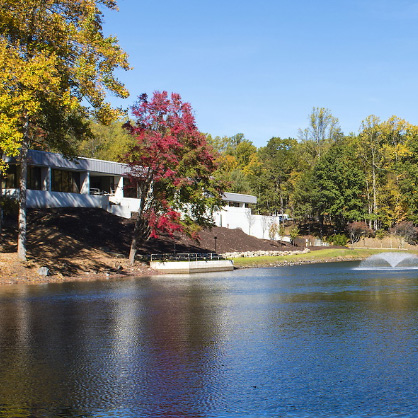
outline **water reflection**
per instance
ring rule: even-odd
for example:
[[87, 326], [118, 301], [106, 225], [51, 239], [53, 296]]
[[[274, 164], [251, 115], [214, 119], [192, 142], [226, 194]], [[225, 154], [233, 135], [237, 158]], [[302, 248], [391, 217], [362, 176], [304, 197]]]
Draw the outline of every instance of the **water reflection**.
[[85, 283], [7, 288], [0, 291], [0, 417], [208, 417], [271, 416], [294, 417], [357, 416], [418, 416], [417, 352], [418, 326], [418, 280], [412, 272], [364, 272], [352, 270], [353, 263], [285, 268], [249, 270], [197, 276], [167, 277], [116, 282]]

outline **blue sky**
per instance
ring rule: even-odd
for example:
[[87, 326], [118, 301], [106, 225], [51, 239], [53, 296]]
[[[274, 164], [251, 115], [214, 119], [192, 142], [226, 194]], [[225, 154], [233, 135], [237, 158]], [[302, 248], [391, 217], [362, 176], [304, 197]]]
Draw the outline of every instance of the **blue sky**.
[[358, 132], [362, 120], [372, 113], [382, 119], [395, 115], [418, 125], [418, 3], [414, 0], [322, 0], [318, 1], [298, 0], [214, 0], [210, 1], [186, 0], [118, 0], [119, 12], [105, 12], [104, 33], [116, 35], [122, 48], [128, 53], [132, 71], [116, 73], [129, 89], [131, 96], [125, 100], [109, 98], [114, 105], [128, 107], [132, 105], [139, 94], [165, 90], [178, 93], [193, 106], [199, 130], [215, 135], [228, 136], [241, 132], [257, 146], [264, 146], [272, 136], [297, 138], [299, 129], [308, 127], [308, 117], [314, 107], [327, 107], [339, 121], [344, 133]]

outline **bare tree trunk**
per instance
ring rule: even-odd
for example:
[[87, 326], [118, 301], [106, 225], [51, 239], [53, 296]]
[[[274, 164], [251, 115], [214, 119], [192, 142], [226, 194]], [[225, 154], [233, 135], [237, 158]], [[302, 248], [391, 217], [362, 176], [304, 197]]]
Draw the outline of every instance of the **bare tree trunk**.
[[140, 206], [138, 210], [138, 213], [134, 228], [132, 241], [131, 242], [129, 257], [129, 263], [133, 266], [135, 261], [135, 257], [137, 252], [137, 246], [139, 242], [147, 239], [149, 235], [149, 228], [148, 221], [144, 217], [145, 210], [148, 196], [150, 192], [152, 181], [152, 171], [148, 168], [146, 179], [144, 179], [142, 183], [138, 188], [138, 193], [140, 200]]
[[366, 176], [366, 194], [367, 204], [369, 219], [365, 219], [365, 223], [368, 224], [369, 228], [372, 229], [372, 222], [371, 218], [373, 211], [373, 209], [371, 201], [370, 191], [369, 182]]
[[129, 261], [130, 265], [134, 265], [136, 253], [137, 253], [137, 249], [138, 243], [142, 242], [147, 240], [149, 234], [149, 230], [148, 223], [143, 217], [142, 213], [139, 211], [135, 224], [132, 241], [131, 242], [129, 257]]
[[19, 207], [18, 230], [18, 259], [22, 261], [26, 261], [26, 244], [27, 222], [27, 165], [28, 143], [27, 137], [28, 121], [25, 124], [25, 137], [22, 143], [20, 154], [20, 168], [19, 191]]
[[283, 191], [281, 185], [282, 185], [280, 182], [279, 187], [279, 191], [280, 207], [280, 213], [283, 214], [284, 212], [284, 204]]
[[377, 198], [377, 193], [376, 174], [376, 169], [373, 163], [373, 172], [372, 170], [373, 178], [372, 184], [373, 190], [373, 210], [375, 218], [373, 222], [374, 230], [377, 231], [378, 227], [378, 222], [377, 215], [378, 211]]
[[129, 263], [132, 267], [134, 265], [136, 253], [137, 251], [137, 238], [136, 231], [137, 227], [136, 226], [137, 222], [136, 220], [133, 236], [131, 243], [129, 255]]

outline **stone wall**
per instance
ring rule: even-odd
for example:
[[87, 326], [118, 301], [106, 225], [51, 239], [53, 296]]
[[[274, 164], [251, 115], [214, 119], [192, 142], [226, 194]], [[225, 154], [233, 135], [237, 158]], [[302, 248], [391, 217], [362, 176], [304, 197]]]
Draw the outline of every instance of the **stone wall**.
[[283, 256], [309, 253], [311, 251], [307, 248], [302, 251], [258, 251], [236, 252], [224, 253], [221, 255], [225, 258], [230, 258], [249, 257], [272, 256]]

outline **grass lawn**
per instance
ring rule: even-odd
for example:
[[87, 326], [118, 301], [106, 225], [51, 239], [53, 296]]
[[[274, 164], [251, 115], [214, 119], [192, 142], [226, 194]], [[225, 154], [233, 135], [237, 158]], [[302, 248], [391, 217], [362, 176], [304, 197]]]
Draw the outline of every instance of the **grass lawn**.
[[[233, 259], [235, 267], [256, 267], [294, 263], [306, 263], [342, 261], [348, 261], [364, 259], [374, 254], [383, 252], [394, 251], [397, 250], [373, 249], [342, 249], [324, 248], [324, 249], [312, 251], [308, 253], [283, 256], [273, 256], [247, 257], [235, 258]], [[411, 253], [415, 251], [407, 251]]]

